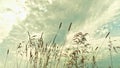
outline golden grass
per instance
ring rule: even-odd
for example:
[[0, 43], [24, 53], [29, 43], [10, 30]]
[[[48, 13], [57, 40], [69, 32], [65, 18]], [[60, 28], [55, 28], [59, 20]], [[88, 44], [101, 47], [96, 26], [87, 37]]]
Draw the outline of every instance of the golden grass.
[[[23, 57], [27, 57], [25, 58], [30, 60], [24, 60], [28, 63], [24, 63], [26, 64], [26, 67], [24, 68], [98, 68], [97, 62], [96, 58], [97, 60], [97, 54], [99, 54], [99, 50], [101, 49], [102, 43], [100, 47], [98, 46], [97, 45], [94, 50], [92, 47], [90, 53], [88, 50], [91, 45], [92, 44], [87, 43], [86, 40], [87, 42], [86, 35], [89, 33], [85, 33], [85, 34], [81, 32], [78, 32], [78, 33], [74, 35], [73, 40], [78, 46], [77, 48], [65, 48], [64, 49], [65, 45], [59, 45], [55, 42], [58, 32], [56, 34], [54, 38], [50, 43], [46, 43], [44, 42], [43, 33], [41, 35], [38, 39], [33, 38], [37, 35], [32, 36], [28, 31], [28, 40], [26, 44], [27, 45], [22, 45], [22, 43], [20, 43], [17, 47], [17, 51], [18, 49], [17, 53], [21, 55]], [[109, 68], [113, 68], [112, 57], [112, 53], [111, 48], [112, 50], [111, 46], [113, 45], [109, 45], [110, 57], [111, 57], [110, 61], [111, 59], [111, 66], [110, 64]], [[72, 24], [71, 22], [68, 28], [68, 32], [69, 32], [72, 26]], [[117, 49], [115, 49], [120, 47], [113, 47], [114, 50], [117, 54]], [[59, 30], [58, 31], [60, 30], [62, 26], [62, 21], [59, 26]], [[108, 37], [110, 33], [110, 32], [104, 37], [107, 38], [108, 38]], [[7, 55], [9, 54], [9, 50], [7, 50]], [[4, 68], [6, 67], [6, 60], [5, 63]], [[22, 50], [20, 53], [19, 49], [23, 49]], [[111, 44], [111, 41], [108, 42]], [[21, 48], [25, 47], [24, 48], [24, 49]], [[88, 65], [91, 64], [91, 66]]]

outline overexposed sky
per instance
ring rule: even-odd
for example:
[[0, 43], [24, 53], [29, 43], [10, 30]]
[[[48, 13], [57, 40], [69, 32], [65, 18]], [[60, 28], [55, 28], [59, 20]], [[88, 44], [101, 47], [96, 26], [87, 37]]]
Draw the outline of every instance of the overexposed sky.
[[0, 14], [0, 43], [2, 40], [3, 39], [7, 36], [9, 32], [12, 28], [13, 24], [14, 24], [21, 20], [25, 19], [27, 13], [24, 6], [24, 0], [1, 0], [0, 3], [0, 9], [1, 7]]

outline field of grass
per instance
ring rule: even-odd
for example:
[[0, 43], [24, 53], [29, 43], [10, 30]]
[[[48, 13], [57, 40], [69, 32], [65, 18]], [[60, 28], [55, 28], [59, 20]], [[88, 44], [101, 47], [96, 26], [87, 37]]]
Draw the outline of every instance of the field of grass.
[[[16, 54], [17, 58], [18, 56], [22, 58], [19, 63], [14, 64], [17, 66], [14, 68], [21, 68], [21, 62], [22, 64], [24, 60], [24, 67], [27, 68], [102, 68], [100, 67], [99, 67], [99, 63], [97, 63], [98, 59], [98, 54], [102, 52], [100, 51], [102, 47], [104, 42], [100, 44], [93, 47], [92, 46], [91, 44], [87, 42], [86, 35], [87, 37], [88, 33], [85, 33], [79, 32], [74, 35], [72, 42], [77, 45], [66, 45], [66, 41], [64, 41], [64, 43], [60, 45], [56, 43], [56, 39], [58, 32], [57, 33], [53, 38], [52, 40], [51, 40], [47, 43], [44, 42], [44, 38], [43, 36], [44, 34], [42, 32], [40, 36], [35, 35], [31, 35], [28, 31], [28, 41], [24, 41], [18, 44]], [[112, 42], [109, 36], [110, 32], [108, 32], [104, 38], [104, 41], [108, 38], [109, 38], [109, 42], [108, 49], [110, 60], [109, 58], [110, 62], [108, 63], [110, 63], [107, 68], [114, 68], [112, 60], [112, 51], [113, 51], [117, 52], [117, 48], [119, 48], [120, 47], [116, 47], [112, 46]], [[5, 61], [4, 68], [6, 68], [7, 64], [7, 58], [9, 55], [9, 50], [8, 48], [7, 53], [6, 59]], [[68, 32], [70, 31], [72, 24], [71, 22], [68, 28]], [[59, 31], [61, 29], [62, 23], [60, 23], [58, 30]]]

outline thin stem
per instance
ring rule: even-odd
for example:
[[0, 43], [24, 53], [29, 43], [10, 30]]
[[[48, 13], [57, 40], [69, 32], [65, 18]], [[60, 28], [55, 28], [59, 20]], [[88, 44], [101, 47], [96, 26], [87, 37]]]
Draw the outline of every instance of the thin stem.
[[111, 68], [113, 68], [113, 66], [112, 55], [111, 49], [109, 49], [110, 53], [110, 58]]
[[4, 68], [6, 68], [6, 64], [8, 56], [7, 54], [4, 65]]

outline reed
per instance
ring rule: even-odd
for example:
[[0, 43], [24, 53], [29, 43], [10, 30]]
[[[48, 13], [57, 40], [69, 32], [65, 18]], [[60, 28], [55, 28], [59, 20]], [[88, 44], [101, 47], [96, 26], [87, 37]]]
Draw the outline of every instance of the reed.
[[9, 53], [9, 49], [8, 48], [6, 58], [4, 64], [4, 68], [6, 68], [6, 65]]
[[72, 22], [71, 22], [68, 28], [68, 33], [70, 31], [72, 24]]
[[[110, 34], [110, 32], [109, 31], [105, 37], [105, 38], [104, 42], [102, 42], [101, 46], [96, 46], [94, 50], [91, 44], [87, 42], [87, 38], [85, 37], [89, 34], [87, 33], [85, 33], [79, 32], [75, 34], [72, 41], [78, 46], [76, 48], [71, 46], [72, 47], [66, 48], [64, 47], [66, 46], [65, 44], [59, 45], [59, 44], [55, 42], [59, 32], [62, 27], [63, 23], [61, 22], [59, 25], [58, 30], [54, 37], [53, 36], [53, 40], [48, 43], [47, 44], [44, 40], [43, 34], [44, 36], [43, 32], [40, 37], [39, 35], [37, 39], [36, 37], [35, 39], [36, 35], [31, 35], [29, 31], [28, 34], [28, 41], [27, 39], [26, 44], [20, 43], [18, 44], [17, 49], [18, 50], [17, 53], [18, 54], [22, 56], [20, 57], [24, 57], [29, 60], [23, 60], [23, 58], [22, 59], [18, 65], [17, 68], [18, 68], [22, 67], [20, 66], [22, 62], [22, 61], [26, 61], [25, 66], [26, 64], [25, 68], [98, 68], [97, 59], [98, 57], [96, 56], [100, 53], [99, 50], [100, 50], [106, 39]], [[120, 48], [120, 47], [114, 47], [113, 45], [113, 48], [111, 47], [112, 45], [109, 45], [110, 59], [111, 60], [109, 68], [113, 68], [112, 49], [117, 53], [118, 53], [117, 48]], [[8, 48], [7, 53], [6, 59], [5, 61], [4, 68], [6, 67], [7, 58], [9, 53], [9, 49]], [[68, 28], [68, 33], [71, 30], [72, 24], [71, 22]], [[88, 65], [91, 63], [92, 67]], [[111, 44], [111, 41], [108, 42]], [[65, 42], [66, 44], [66, 39]], [[16, 61], [18, 61], [17, 59]], [[90, 50], [92, 51], [89, 51]]]

